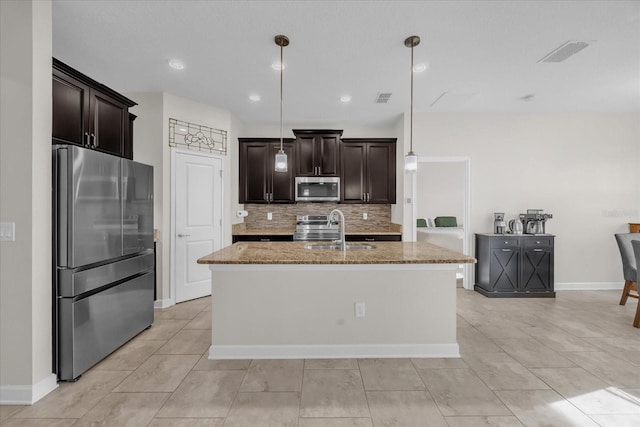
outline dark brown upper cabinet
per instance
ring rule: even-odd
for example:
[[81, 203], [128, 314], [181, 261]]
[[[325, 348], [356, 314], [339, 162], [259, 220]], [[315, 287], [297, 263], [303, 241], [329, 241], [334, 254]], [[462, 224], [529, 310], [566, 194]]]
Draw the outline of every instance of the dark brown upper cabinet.
[[344, 138], [341, 145], [341, 203], [368, 203], [391, 204], [396, 203], [396, 138]]
[[129, 114], [128, 109], [138, 104], [92, 79], [54, 58], [53, 57], [52, 108], [52, 144], [73, 144], [115, 155], [132, 159], [133, 155], [132, 123], [135, 116]]
[[339, 161], [340, 149], [340, 138], [342, 134], [343, 130], [294, 130], [295, 140], [297, 155], [296, 176], [330, 176], [334, 177], [340, 175], [340, 165]]
[[294, 185], [295, 177], [295, 169], [293, 163], [295, 159], [295, 148], [293, 139], [289, 138], [284, 140], [283, 149], [288, 158], [288, 172], [275, 172], [275, 154], [280, 150], [280, 140], [276, 138], [239, 138], [239, 203], [295, 203]]

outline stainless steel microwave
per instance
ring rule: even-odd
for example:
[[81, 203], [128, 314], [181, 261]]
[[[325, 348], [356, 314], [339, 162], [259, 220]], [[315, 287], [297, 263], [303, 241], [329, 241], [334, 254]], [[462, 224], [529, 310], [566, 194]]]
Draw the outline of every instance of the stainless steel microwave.
[[295, 200], [298, 201], [314, 202], [325, 201], [332, 201], [336, 202], [340, 200], [340, 177], [295, 177]]

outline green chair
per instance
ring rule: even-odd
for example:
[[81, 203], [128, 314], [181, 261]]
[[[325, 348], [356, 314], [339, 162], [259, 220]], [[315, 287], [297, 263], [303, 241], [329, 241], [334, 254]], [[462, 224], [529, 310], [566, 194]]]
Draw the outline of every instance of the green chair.
[[436, 227], [457, 227], [457, 222], [456, 217], [448, 216], [442, 216], [438, 217], [435, 217], [434, 221]]

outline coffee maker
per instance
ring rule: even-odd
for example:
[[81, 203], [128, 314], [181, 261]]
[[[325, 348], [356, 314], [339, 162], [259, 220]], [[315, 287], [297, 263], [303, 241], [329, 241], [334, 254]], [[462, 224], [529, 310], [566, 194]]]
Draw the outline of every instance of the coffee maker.
[[505, 215], [504, 213], [503, 213], [498, 212], [494, 213], [494, 233], [497, 234], [504, 234], [506, 230]]
[[540, 234], [545, 234], [545, 224], [548, 219], [552, 218], [552, 214], [544, 213], [542, 209], [527, 209], [527, 214], [520, 214], [519, 216], [524, 225], [524, 232], [527, 234], [531, 234], [535, 235]]

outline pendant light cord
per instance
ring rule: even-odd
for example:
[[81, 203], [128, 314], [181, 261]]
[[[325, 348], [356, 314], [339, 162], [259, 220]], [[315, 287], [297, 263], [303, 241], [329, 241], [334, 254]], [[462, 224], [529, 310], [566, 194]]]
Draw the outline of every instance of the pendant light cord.
[[280, 59], [280, 152], [283, 153], [283, 71], [284, 67], [283, 58], [283, 46], [281, 43], [280, 48], [281, 52]]
[[413, 66], [414, 58], [414, 46], [412, 42], [411, 51], [411, 69], [410, 67], [411, 78], [410, 91], [411, 89], [410, 100], [410, 151], [413, 155], [412, 143], [413, 137], [412, 139], [413, 133], [413, 97], [414, 89], [413, 91], [414, 81], [414, 73]]

